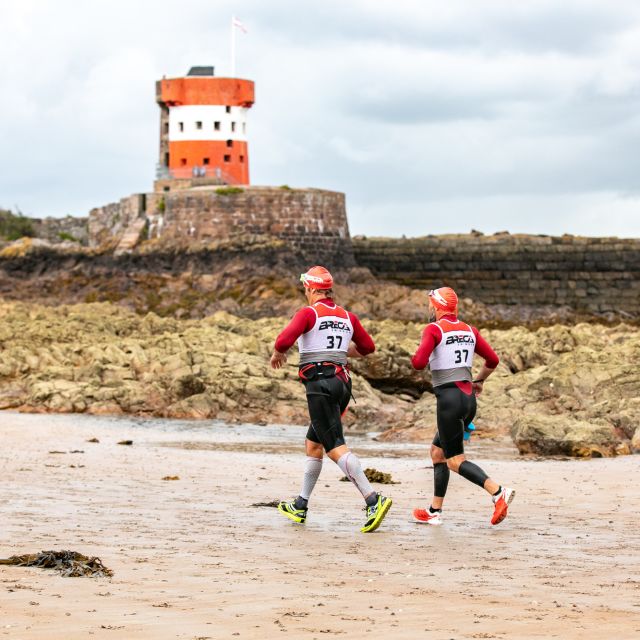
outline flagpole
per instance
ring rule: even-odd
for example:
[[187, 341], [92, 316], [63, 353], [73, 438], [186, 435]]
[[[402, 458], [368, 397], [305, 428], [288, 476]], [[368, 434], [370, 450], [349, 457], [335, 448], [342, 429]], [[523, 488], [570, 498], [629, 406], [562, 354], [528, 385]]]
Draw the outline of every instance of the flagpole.
[[235, 30], [235, 18], [236, 17], [232, 16], [231, 21], [231, 77], [235, 79], [236, 73], [236, 53]]

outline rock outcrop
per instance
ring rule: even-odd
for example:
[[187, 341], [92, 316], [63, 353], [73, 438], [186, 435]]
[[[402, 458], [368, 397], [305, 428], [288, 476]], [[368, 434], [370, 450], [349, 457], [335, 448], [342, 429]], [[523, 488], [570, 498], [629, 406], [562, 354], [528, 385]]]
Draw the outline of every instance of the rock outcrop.
[[[6, 299], [55, 305], [88, 302], [112, 302], [141, 314], [152, 312], [163, 317], [202, 318], [221, 310], [243, 317], [257, 318], [291, 314], [302, 302], [298, 274], [310, 266], [309, 257], [303, 253], [290, 250], [284, 241], [264, 236], [253, 235], [234, 240], [178, 248], [147, 240], [131, 251], [114, 255], [115, 245], [89, 249], [69, 240], [53, 245], [41, 239], [23, 239], [0, 247], [0, 295]], [[427, 298], [424, 290], [375, 278], [367, 268], [343, 266], [332, 270], [337, 281], [336, 292], [341, 302], [365, 318], [421, 322], [427, 317]], [[529, 328], [559, 324], [573, 325], [582, 320], [593, 320], [595, 316], [579, 312], [566, 305], [523, 304], [517, 296], [512, 304], [495, 304], [488, 306], [463, 297], [462, 308], [466, 321], [497, 329], [523, 325]], [[629, 319], [629, 315], [608, 313], [607, 318], [599, 317], [599, 321], [616, 322], [622, 317]], [[141, 230], [133, 229], [132, 242]]]
[[523, 415], [516, 420], [511, 430], [512, 438], [521, 453], [530, 453], [542, 455], [556, 455], [561, 454], [578, 457], [606, 457], [629, 454], [630, 447], [613, 426], [604, 420], [587, 421], [583, 420], [568, 420], [560, 416], [538, 415]]
[[[127, 413], [186, 418], [217, 418], [234, 421], [305, 423], [307, 419], [305, 398], [297, 378], [297, 368], [292, 364], [279, 372], [271, 371], [266, 365], [274, 337], [285, 319], [247, 321], [221, 311], [201, 321], [180, 321], [149, 314], [142, 317], [110, 304], [92, 304], [53, 308], [19, 304], [0, 304], [0, 407], [36, 411], [107, 413]], [[367, 417], [367, 424], [384, 425], [386, 412], [380, 393], [373, 390], [363, 378], [357, 377], [354, 388], [360, 403], [351, 411], [352, 419]]]
[[[180, 320], [149, 313], [143, 316], [109, 303], [51, 307], [18, 303], [0, 303], [0, 408], [55, 412], [124, 413], [185, 418], [217, 418], [229, 421], [272, 422], [303, 424], [308, 420], [304, 395], [297, 378], [296, 355], [282, 371], [271, 371], [266, 364], [275, 337], [287, 317], [246, 319], [221, 311], [200, 320]], [[516, 328], [483, 332], [501, 357], [501, 363], [478, 400], [478, 438], [511, 433], [521, 452], [545, 455], [616, 455], [639, 450], [638, 417], [640, 413], [640, 375], [635, 364], [640, 356], [640, 331], [635, 327], [580, 324], [572, 327], [554, 326], [531, 330]], [[393, 320], [364, 320], [377, 343], [377, 352], [366, 359], [353, 361], [355, 403], [346, 415], [348, 427], [382, 432], [381, 439], [430, 441], [435, 427], [435, 406], [429, 374], [412, 370], [409, 359], [418, 345], [423, 324]]]

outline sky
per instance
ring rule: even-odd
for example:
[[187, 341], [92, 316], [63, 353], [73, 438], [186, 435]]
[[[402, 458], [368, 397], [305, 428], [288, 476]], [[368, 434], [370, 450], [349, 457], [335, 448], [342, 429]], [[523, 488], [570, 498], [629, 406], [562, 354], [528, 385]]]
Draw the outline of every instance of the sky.
[[237, 32], [237, 75], [256, 82], [256, 102], [249, 114], [248, 135], [252, 184], [326, 188], [346, 192], [351, 233], [372, 236], [415, 236], [469, 231], [640, 237], [640, 3], [635, 0], [393, 0], [325, 0], [308, 4], [295, 0], [85, 0], [0, 0], [0, 206], [38, 217], [87, 214], [89, 210], [133, 193], [151, 191], [158, 159], [159, 112], [155, 100], [155, 79], [185, 75], [191, 65], [213, 64], [219, 76], [230, 75], [230, 21], [236, 14], [249, 33]]

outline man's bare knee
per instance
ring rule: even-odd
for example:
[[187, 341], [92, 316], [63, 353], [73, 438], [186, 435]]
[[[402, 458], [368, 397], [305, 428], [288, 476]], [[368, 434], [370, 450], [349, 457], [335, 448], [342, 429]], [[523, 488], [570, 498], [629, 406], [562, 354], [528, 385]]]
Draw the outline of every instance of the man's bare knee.
[[313, 442], [313, 441], [307, 439], [305, 445], [306, 455], [310, 457], [321, 458], [323, 457], [324, 451], [322, 444]]
[[444, 455], [443, 449], [432, 444], [430, 451], [431, 459], [434, 464], [445, 463], [446, 459]]
[[446, 460], [449, 469], [457, 473], [459, 472], [459, 468], [461, 464], [466, 460], [464, 454], [460, 454], [462, 455], [455, 456]]

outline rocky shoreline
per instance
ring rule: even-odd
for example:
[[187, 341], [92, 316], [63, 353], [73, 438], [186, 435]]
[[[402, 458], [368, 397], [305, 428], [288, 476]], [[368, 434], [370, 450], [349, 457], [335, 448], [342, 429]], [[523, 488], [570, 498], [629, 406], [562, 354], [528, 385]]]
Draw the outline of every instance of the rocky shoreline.
[[[216, 418], [232, 422], [304, 424], [308, 418], [293, 356], [284, 371], [272, 372], [266, 365], [274, 337], [287, 319], [286, 315], [273, 318], [245, 318], [220, 310], [205, 318], [181, 320], [149, 313], [141, 315], [111, 303], [66, 305], [55, 307], [17, 302], [0, 302], [0, 408], [24, 411], [103, 414], [129, 414], [183, 418]], [[556, 325], [534, 329], [519, 327], [484, 332], [503, 360], [480, 399], [477, 424], [480, 437], [510, 434], [521, 452], [543, 455], [608, 456], [627, 454], [640, 449], [640, 429], [636, 428], [640, 407], [640, 375], [635, 364], [640, 354], [640, 329], [622, 324], [612, 327], [583, 323], [572, 326]], [[353, 363], [355, 401], [347, 415], [348, 429], [381, 431], [382, 440], [428, 441], [432, 436], [435, 423], [435, 408], [428, 374], [414, 372], [409, 360], [419, 341], [422, 324], [405, 320], [364, 320], [379, 346], [375, 355]]]
[[[258, 236], [250, 236], [240, 239], [186, 247], [159, 246], [150, 240], [132, 252], [115, 255], [112, 248], [85, 248], [71, 242], [53, 245], [39, 239], [25, 238], [0, 247], [0, 297], [8, 301], [19, 301], [52, 305], [92, 302], [113, 302], [139, 314], [154, 313], [162, 317], [199, 319], [222, 310], [242, 317], [257, 318], [290, 315], [303, 301], [297, 275], [309, 266], [308, 258], [279, 240]], [[335, 288], [341, 303], [366, 318], [381, 320], [388, 318], [408, 322], [422, 322], [428, 307], [423, 286], [403, 284], [374, 276], [367, 267], [338, 268], [331, 265], [338, 284]], [[622, 311], [595, 313], [579, 311], [567, 304], [526, 303], [521, 295], [513, 295], [514, 304], [483, 304], [477, 300], [464, 299], [465, 320], [483, 327], [505, 329], [522, 325], [532, 328], [557, 324], [573, 325], [583, 322], [640, 324], [640, 317]]]

